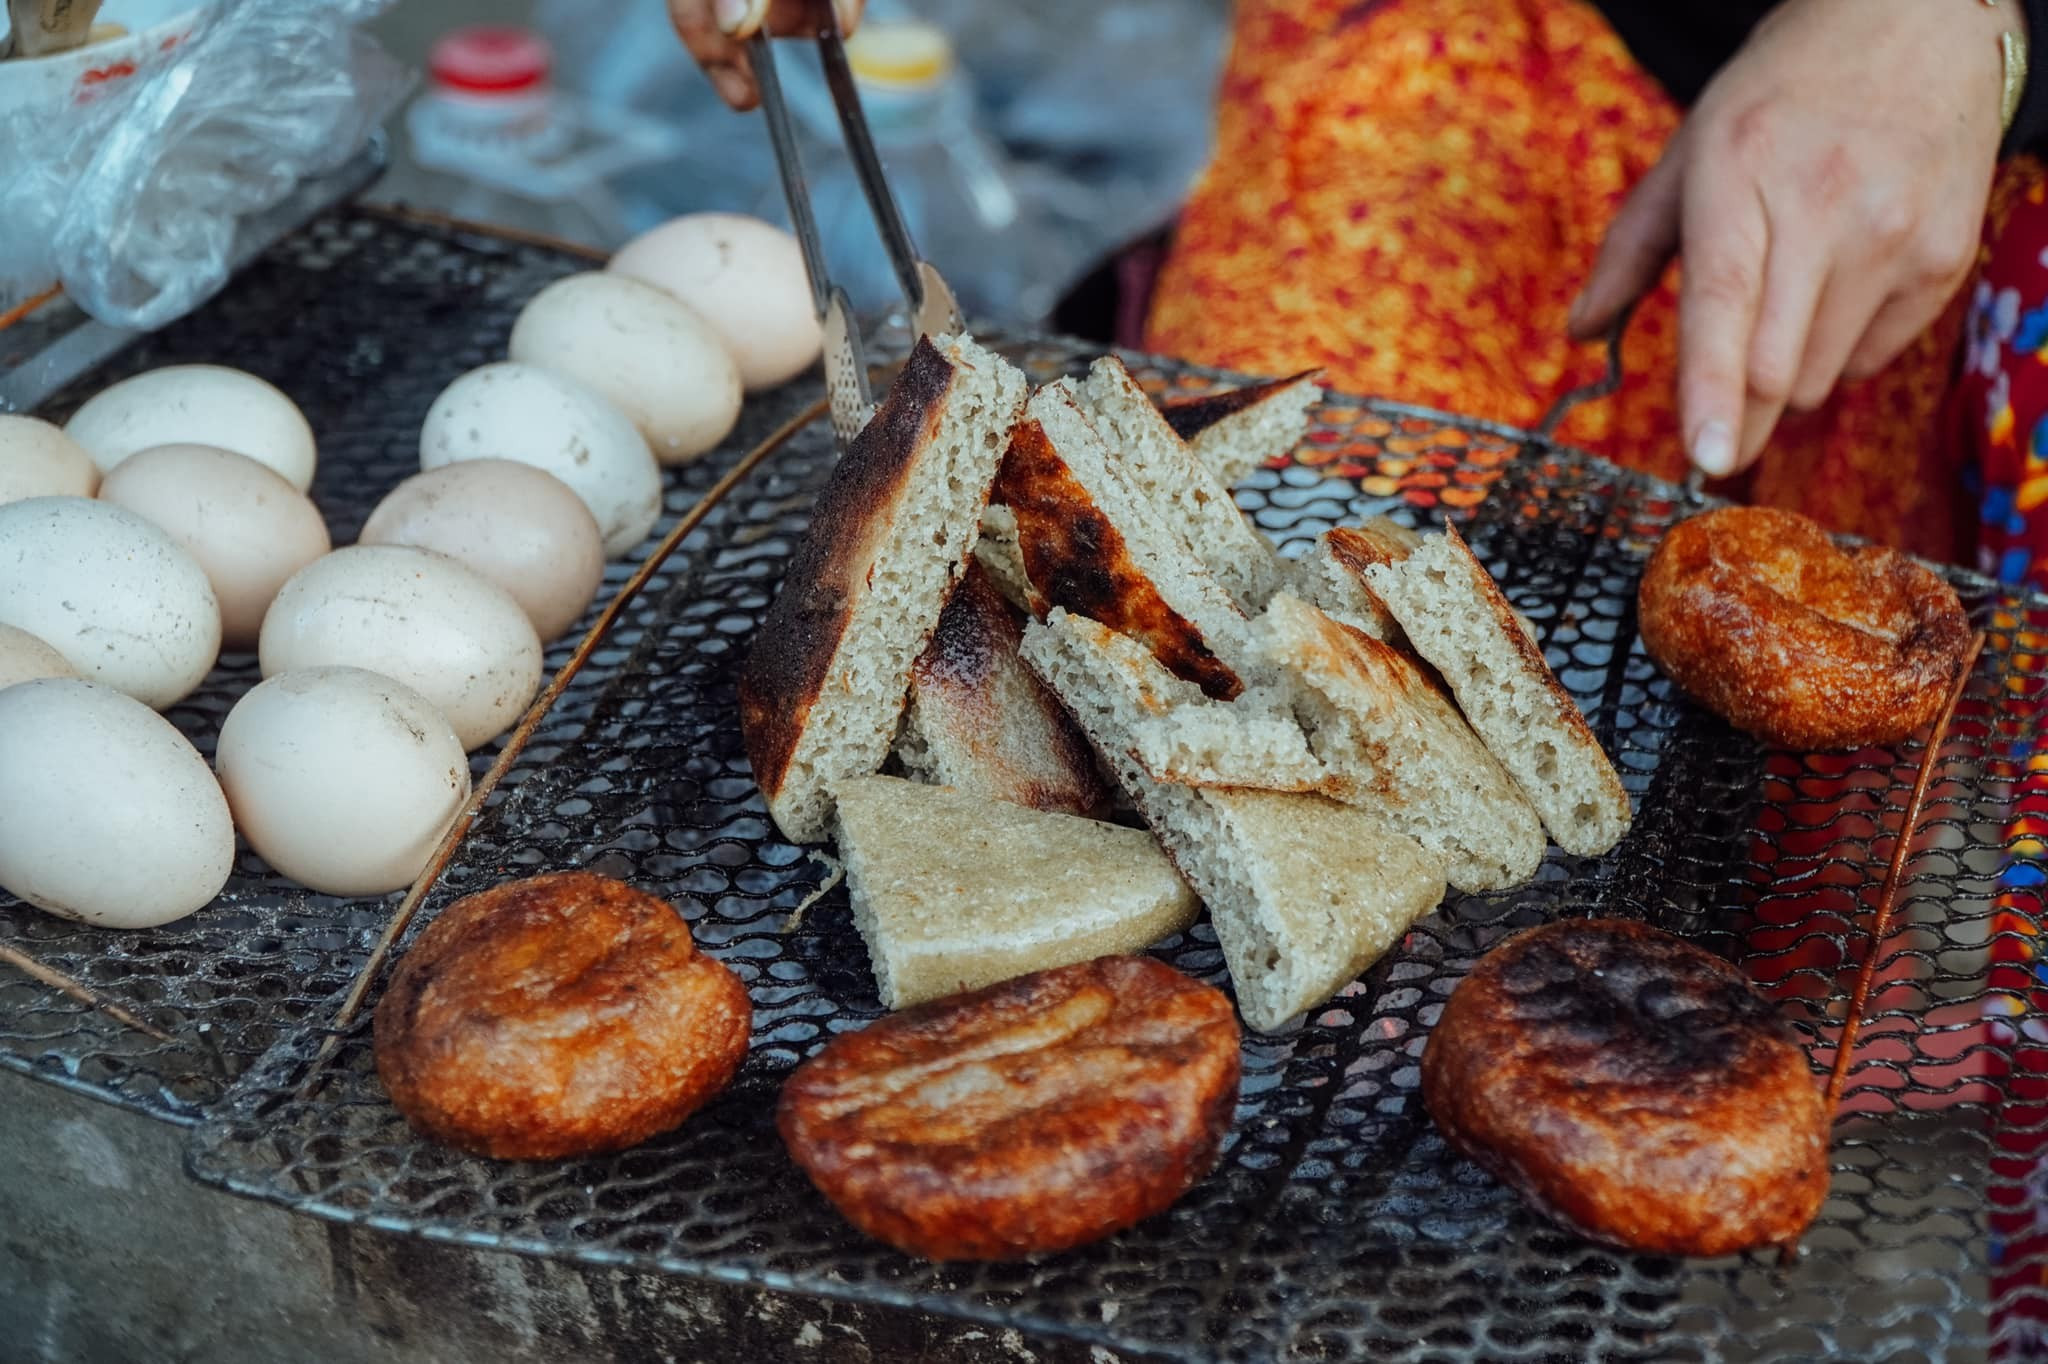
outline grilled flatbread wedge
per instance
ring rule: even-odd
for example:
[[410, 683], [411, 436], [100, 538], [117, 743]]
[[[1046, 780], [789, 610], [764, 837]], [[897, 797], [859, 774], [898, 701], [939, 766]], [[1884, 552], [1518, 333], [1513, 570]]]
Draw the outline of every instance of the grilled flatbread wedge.
[[993, 495], [1016, 521], [1019, 558], [1029, 586], [1031, 613], [1041, 617], [1056, 606], [1090, 617], [1142, 642], [1169, 670], [1222, 700], [1239, 695], [1255, 666], [1245, 614], [1124, 474], [1079, 404], [1072, 381], [1062, 380], [1035, 393], [1013, 433]]
[[1118, 670], [1103, 665], [1110, 632], [1101, 624], [1057, 610], [1046, 621], [1027, 626], [1023, 657], [1064, 699], [1179, 868], [1208, 904], [1246, 1023], [1268, 1032], [1331, 997], [1395, 944], [1410, 925], [1441, 901], [1446, 885], [1442, 860], [1365, 811], [1317, 795], [1189, 787], [1155, 781], [1132, 755], [1131, 727], [1147, 713]]
[[1336, 527], [1320, 536], [1312, 550], [1293, 564], [1292, 585], [1297, 596], [1334, 618], [1378, 640], [1398, 644], [1404, 642], [1400, 626], [1364, 578], [1365, 570], [1375, 564], [1397, 562], [1422, 544], [1421, 535], [1384, 517], [1373, 517], [1354, 527]]
[[854, 921], [868, 947], [883, 1004], [893, 1009], [1103, 955], [1136, 952], [1190, 925], [1199, 909], [1198, 900], [1148, 832], [1055, 813], [1033, 810], [946, 788], [875, 776], [847, 779], [838, 787], [839, 852], [846, 868]]
[[1451, 702], [1405, 652], [1371, 637], [1285, 592], [1276, 596], [1257, 624], [1268, 657], [1294, 680], [1296, 709], [1309, 723], [1312, 749], [1329, 771], [1325, 792], [1383, 816], [1388, 824], [1446, 859], [1449, 884], [1464, 890], [1494, 890], [1521, 884], [1534, 876], [1547, 847], [1541, 823], [1513, 780], [1476, 736]]
[[1286, 378], [1252, 385], [1216, 395], [1167, 402], [1163, 410], [1167, 420], [1198, 457], [1226, 487], [1233, 487], [1260, 465], [1292, 452], [1307, 433], [1310, 409], [1321, 399], [1320, 370], [1311, 370]]
[[1628, 794], [1580, 710], [1561, 686], [1517, 614], [1453, 527], [1402, 557], [1366, 568], [1366, 582], [1396, 617], [1414, 650], [1445, 677], [1471, 727], [1520, 786], [1560, 848], [1586, 857], [1606, 852], [1626, 833], [1632, 818]]
[[748, 759], [777, 826], [794, 842], [821, 840], [829, 830], [834, 782], [879, 769], [897, 732], [912, 669], [970, 555], [983, 506], [1028, 387], [1021, 372], [965, 337], [919, 340], [881, 408], [834, 467], [780, 592], [755, 636], [739, 682], [740, 718]]
[[1248, 611], [1258, 610], [1283, 583], [1283, 565], [1270, 543], [1239, 511], [1227, 486], [1195, 456], [1115, 355], [1095, 360], [1081, 393], [1096, 427], [1132, 484], [1179, 534], [1219, 583]]
[[971, 563], [947, 603], [926, 648], [913, 667], [910, 698], [895, 752], [907, 773], [920, 780], [1019, 805], [1092, 817], [1104, 808], [1108, 794], [1087, 741], [1053, 695], [1019, 659], [1022, 625], [978, 563]]

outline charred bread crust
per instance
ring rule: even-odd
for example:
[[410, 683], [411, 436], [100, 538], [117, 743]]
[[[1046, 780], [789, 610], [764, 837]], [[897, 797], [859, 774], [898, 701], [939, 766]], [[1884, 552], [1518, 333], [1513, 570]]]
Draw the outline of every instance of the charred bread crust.
[[833, 665], [857, 600], [865, 590], [876, 553], [886, 539], [891, 512], [913, 480], [920, 458], [931, 448], [957, 378], [956, 367], [926, 338], [920, 338], [877, 413], [840, 458], [816, 502], [808, 531], [792, 559], [782, 587], [756, 633], [737, 686], [743, 740], [756, 782], [771, 798], [779, 792], [812, 708], [833, 674]]
[[1201, 433], [1225, 419], [1244, 411], [1298, 384], [1320, 380], [1322, 370], [1308, 369], [1285, 378], [1254, 384], [1218, 394], [1172, 400], [1163, 405], [1162, 412], [1169, 424], [1183, 440], [1192, 442]]
[[1647, 652], [1681, 688], [1737, 727], [1772, 743], [1799, 751], [1842, 750], [1899, 742], [1933, 720], [1962, 665], [1971, 636], [1968, 618], [1954, 589], [1926, 567], [1890, 549], [1868, 545], [1846, 553], [1811, 519], [1774, 508], [1728, 507], [1693, 516], [1669, 530], [1645, 569], [1638, 596], [1640, 626]]
[[1094, 1241], [1164, 1210], [1213, 1169], [1234, 1113], [1240, 1078], [1240, 1032], [1227, 996], [1149, 957], [1115, 956], [1037, 973], [908, 1009], [833, 1040], [789, 1078], [778, 1103], [778, 1128], [795, 1162], [857, 1228], [906, 1252], [935, 1260], [1008, 1260], [1057, 1251]]
[[1772, 1005], [1733, 964], [1675, 937], [1630, 920], [1573, 920], [1531, 929], [1490, 952], [1454, 990], [1424, 1050], [1421, 1071], [1423, 1101], [1449, 1142], [1550, 1216], [1594, 1239], [1651, 1253], [1712, 1256], [1791, 1241], [1812, 1221], [1829, 1191], [1828, 1113], [1808, 1058]]
[[1031, 808], [1091, 816], [1105, 808], [1109, 796], [1087, 741], [1059, 700], [1021, 660], [1022, 626], [1016, 614], [978, 563], [971, 562], [947, 602], [931, 638], [912, 671], [913, 702], [926, 743], [960, 757], [944, 766], [971, 765], [971, 771], [945, 773], [947, 783]]
[[1020, 553], [1031, 588], [1033, 614], [1042, 617], [1058, 606], [1142, 641], [1167, 669], [1216, 699], [1231, 700], [1244, 690], [1240, 678], [1214, 652], [1195, 625], [1173, 609], [1131, 557], [1121, 533], [1063, 461], [1040, 421], [1026, 419], [1015, 426], [992, 497], [1008, 506], [1018, 524]]
[[455, 902], [424, 931], [396, 969], [374, 1015], [374, 1055], [379, 1074], [395, 1106], [422, 1134], [460, 1149], [500, 1159], [550, 1159], [620, 1149], [676, 1126], [727, 1085], [745, 1058], [752, 1021], [748, 991], [727, 967], [695, 950], [688, 927], [672, 905], [613, 880], [582, 871], [511, 881]]

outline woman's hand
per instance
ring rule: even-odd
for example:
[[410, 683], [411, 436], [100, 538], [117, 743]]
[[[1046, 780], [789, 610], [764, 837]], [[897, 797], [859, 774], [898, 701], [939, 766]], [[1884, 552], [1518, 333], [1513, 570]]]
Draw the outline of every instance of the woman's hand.
[[1693, 463], [1710, 476], [1733, 473], [1758, 457], [1784, 410], [1821, 406], [1841, 378], [1862, 379], [1881, 369], [1939, 315], [1973, 266], [2001, 133], [2001, 33], [2024, 21], [2014, 0], [1990, 8], [1973, 0], [1787, 0], [1713, 80], [1661, 159], [1616, 217], [1570, 323], [1581, 340], [1600, 335], [1625, 304], [1653, 286], [1674, 251], [1682, 257], [1678, 397], [1682, 428]]
[[686, 47], [711, 80], [721, 98], [735, 110], [751, 110], [760, 98], [745, 43], [763, 28], [777, 37], [816, 33], [830, 15], [836, 15], [840, 32], [849, 34], [859, 22], [864, 0], [745, 0], [667, 0], [671, 18]]

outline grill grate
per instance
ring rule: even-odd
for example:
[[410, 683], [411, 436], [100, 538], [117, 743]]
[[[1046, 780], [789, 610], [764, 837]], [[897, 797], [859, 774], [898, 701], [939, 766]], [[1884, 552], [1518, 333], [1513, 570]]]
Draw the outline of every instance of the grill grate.
[[[202, 1181], [322, 1216], [468, 1244], [942, 1312], [1161, 1358], [1622, 1360], [1955, 1358], [1985, 1353], [1995, 1331], [1989, 1285], [1989, 1210], [2019, 1199], [2021, 1172], [1996, 1160], [2045, 1126], [2020, 1080], [2048, 1069], [2048, 1044], [1984, 1025], [2013, 758], [2040, 746], [2048, 604], [1962, 577], [1965, 600], [1991, 637], [1946, 746], [1837, 1137], [1833, 1194], [1796, 1266], [1759, 1256], [1695, 1264], [1606, 1251], [1551, 1227], [1444, 1147], [1417, 1102], [1417, 1055], [1445, 995], [1477, 956], [1511, 930], [1567, 913], [1617, 913], [1650, 919], [1737, 959], [1781, 997], [1824, 1068], [1859, 941], [1853, 918], [1881, 879], [1918, 750], [1811, 759], [1764, 752], [1679, 698], [1643, 656], [1632, 619], [1634, 583], [1650, 547], [1681, 510], [1676, 490], [1482, 423], [1337, 398], [1324, 407], [1295, 465], [1257, 474], [1240, 499], [1267, 530], [1299, 544], [1333, 523], [1386, 510], [1413, 524], [1456, 516], [1614, 755], [1640, 811], [1635, 831], [1607, 858], [1550, 857], [1536, 883], [1509, 893], [1453, 897], [1362, 980], [1286, 1035], [1249, 1038], [1239, 1118], [1218, 1171], [1170, 1212], [1109, 1242], [1033, 1265], [927, 1266], [866, 1243], [809, 1190], [774, 1138], [771, 1107], [782, 1075], [827, 1038], [879, 1015], [864, 953], [837, 890], [787, 936], [780, 924], [822, 873], [772, 830], [746, 771], [732, 713], [736, 664], [784, 569], [832, 455], [829, 427], [815, 423], [716, 510], [549, 725], [427, 909], [500, 877], [578, 865], [626, 878], [683, 906], [700, 941], [748, 981], [758, 1015], [753, 1051], [734, 1089], [680, 1131], [615, 1157], [550, 1165], [485, 1163], [417, 1141], [383, 1100], [360, 1023], [313, 1074], [325, 1019], [391, 902], [349, 906], [287, 890], [246, 859], [226, 903], [168, 930], [116, 938], [3, 908], [0, 929], [189, 1040], [210, 1023], [223, 1066], [191, 1040], [167, 1050], [1, 975], [5, 1058], [168, 1116], [200, 1119], [187, 1154]], [[572, 261], [529, 248], [363, 215], [339, 215], [301, 233], [201, 315], [122, 358], [123, 369], [187, 358], [240, 364], [287, 384], [327, 436], [320, 494], [344, 540], [376, 494], [411, 467], [411, 433], [439, 384], [496, 348], [517, 302]], [[1177, 967], [1222, 984], [1221, 955], [1205, 922], [1158, 950]], [[178, 719], [204, 738], [238, 679], [228, 669]], [[1086, 359], [1064, 345], [1029, 341], [1012, 348], [1041, 378]], [[1199, 391], [1211, 376], [1145, 359], [1137, 371], [1154, 386]], [[813, 394], [759, 402], [740, 443]], [[706, 469], [671, 497], [672, 512], [716, 472]]]

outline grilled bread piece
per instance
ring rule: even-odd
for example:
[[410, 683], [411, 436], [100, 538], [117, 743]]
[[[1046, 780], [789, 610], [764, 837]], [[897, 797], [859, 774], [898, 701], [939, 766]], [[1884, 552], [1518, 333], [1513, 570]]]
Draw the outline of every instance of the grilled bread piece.
[[1625, 834], [1632, 817], [1627, 791], [1578, 708], [1559, 683], [1520, 619], [1453, 527], [1402, 558], [1366, 568], [1366, 582], [1396, 616], [1413, 648], [1440, 672], [1451, 687], [1466, 719], [1535, 807], [1556, 843], [1568, 852], [1590, 856], [1606, 852]]
[[1057, 813], [1033, 810], [953, 789], [875, 776], [849, 779], [837, 788], [838, 849], [846, 868], [855, 924], [866, 942], [884, 1006], [893, 1009], [1105, 954], [1136, 952], [1190, 925], [1199, 902], [1148, 832]]
[[1241, 693], [1252, 658], [1248, 622], [1241, 610], [1118, 467], [1094, 426], [1078, 404], [1072, 381], [1062, 380], [1035, 393], [1013, 433], [993, 495], [1016, 519], [1019, 556], [1029, 584], [1031, 613], [1040, 617], [1056, 606], [1085, 615], [1141, 641], [1169, 670], [1222, 700]]
[[1225, 393], [1170, 402], [1162, 409], [1168, 422], [1196, 455], [1226, 487], [1234, 486], [1261, 464], [1291, 453], [1307, 433], [1309, 409], [1322, 397], [1318, 370], [1308, 370], [1291, 377], [1248, 386]]
[[1023, 633], [1018, 619], [977, 562], [971, 564], [955, 588], [924, 651], [912, 669], [910, 699], [895, 751], [907, 772], [921, 780], [1020, 805], [1093, 816], [1104, 807], [1108, 794], [1086, 740], [1056, 699], [1017, 656]]
[[1293, 589], [1298, 596], [1338, 620], [1376, 639], [1400, 645], [1404, 638], [1398, 623], [1363, 577], [1365, 570], [1375, 564], [1397, 562], [1422, 544], [1421, 535], [1385, 517], [1373, 517], [1354, 527], [1336, 527], [1320, 536], [1312, 550], [1294, 564]]
[[1537, 813], [1444, 694], [1404, 652], [1336, 620], [1288, 593], [1277, 595], [1257, 624], [1270, 660], [1291, 675], [1298, 712], [1309, 722], [1313, 750], [1329, 771], [1326, 793], [1384, 816], [1388, 824], [1446, 859], [1449, 884], [1464, 890], [1494, 890], [1520, 884], [1534, 876], [1547, 846]]
[[1103, 664], [1109, 630], [1095, 622], [1058, 610], [1045, 621], [1027, 626], [1023, 657], [1065, 700], [1178, 866], [1208, 905], [1246, 1022], [1266, 1032], [1332, 996], [1396, 943], [1407, 928], [1440, 901], [1446, 889], [1443, 861], [1368, 812], [1317, 795], [1193, 787], [1157, 782], [1131, 754], [1130, 726], [1144, 708], [1119, 671]]
[[1198, 687], [1172, 675], [1137, 641], [1086, 620], [1074, 627], [1086, 636], [1096, 664], [1114, 684], [1112, 695], [1129, 700], [1121, 721], [1129, 754], [1153, 780], [1182, 785], [1292, 791], [1319, 791], [1331, 777], [1312, 751], [1283, 688], [1258, 688], [1227, 702], [1206, 698]]
[[1007, 506], [992, 501], [982, 512], [980, 536], [975, 545], [975, 557], [1001, 595], [1021, 611], [1029, 612], [1031, 608], [1031, 591], [1018, 546], [1018, 530], [1015, 516]]
[[1238, 511], [1229, 489], [1193, 453], [1139, 386], [1120, 358], [1110, 355], [1094, 361], [1081, 393], [1095, 424], [1130, 481], [1172, 525], [1218, 582], [1248, 611], [1260, 609], [1283, 583], [1283, 566], [1269, 541]]
[[972, 551], [982, 508], [1028, 388], [1022, 373], [965, 337], [919, 340], [881, 408], [834, 467], [778, 596], [757, 632], [738, 685], [742, 731], [751, 767], [777, 826], [793, 841], [821, 840], [828, 832], [834, 781], [878, 770], [897, 731], [912, 669]]

